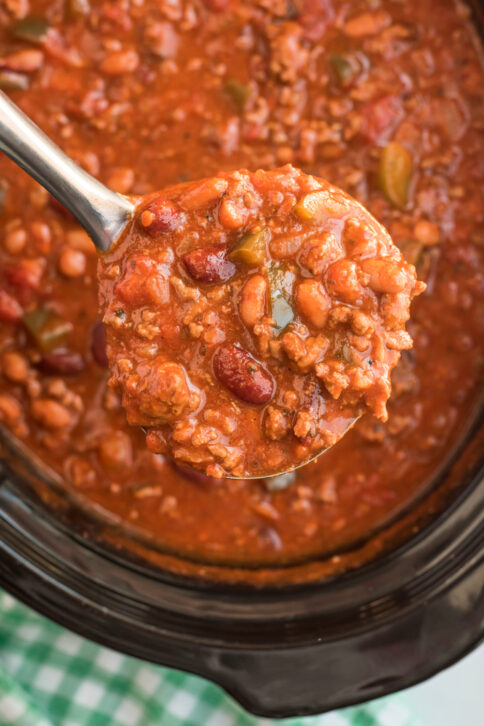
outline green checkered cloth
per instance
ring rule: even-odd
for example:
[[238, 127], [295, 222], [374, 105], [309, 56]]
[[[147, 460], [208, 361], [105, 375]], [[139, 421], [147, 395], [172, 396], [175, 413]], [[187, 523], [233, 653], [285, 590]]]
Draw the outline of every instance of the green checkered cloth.
[[220, 688], [202, 678], [166, 668], [151, 665], [97, 645], [57, 626], [0, 590], [0, 726], [268, 726], [273, 723], [288, 726], [417, 726], [404, 705], [395, 697], [385, 698], [363, 706], [349, 708], [321, 716], [275, 721], [254, 717], [246, 712]]

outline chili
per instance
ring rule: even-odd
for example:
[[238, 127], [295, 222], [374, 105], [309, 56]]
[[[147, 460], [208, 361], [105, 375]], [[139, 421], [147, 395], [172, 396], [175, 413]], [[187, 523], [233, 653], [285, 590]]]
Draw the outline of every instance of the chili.
[[[249, 566], [289, 563], [340, 551], [378, 531], [426, 491], [446, 455], [466, 427], [482, 384], [484, 211], [482, 203], [484, 115], [482, 49], [466, 5], [449, 0], [291, 2], [259, 0], [146, 0], [142, 3], [107, 0], [73, 3], [62, 0], [1, 0], [0, 5], [1, 72], [13, 99], [71, 156], [102, 181], [125, 194], [143, 195], [178, 183], [213, 176], [223, 169], [273, 169], [288, 163], [339, 186], [365, 205], [384, 227], [428, 288], [414, 303], [408, 330], [415, 343], [393, 370], [388, 422], [366, 417], [318, 461], [277, 482], [209, 480], [146, 450], [143, 431], [129, 426], [117, 392], [109, 386], [99, 324], [95, 250], [83, 231], [41, 188], [5, 158], [0, 158], [0, 420], [47, 466], [54, 470], [78, 496], [149, 536], [161, 548], [206, 562], [220, 561]], [[49, 352], [41, 350], [23, 320], [34, 311], [47, 311], [72, 326]], [[82, 357], [84, 368], [68, 374], [45, 372], [41, 357], [62, 351]], [[78, 276], [66, 276], [60, 253], [67, 248], [83, 254], [85, 267]], [[26, 18], [43, 19], [43, 31], [30, 40], [16, 36], [15, 25]], [[396, 143], [410, 154], [412, 163], [387, 163], [385, 148]], [[163, 333], [167, 346], [180, 335], [176, 321], [165, 321]], [[263, 240], [253, 239], [241, 254], [257, 256]], [[292, 279], [285, 273], [283, 293], [288, 296]], [[373, 551], [381, 551], [386, 539], [378, 535]], [[281, 302], [281, 327], [289, 313]], [[232, 265], [248, 264], [234, 253]], [[240, 94], [234, 81], [251, 90]]]

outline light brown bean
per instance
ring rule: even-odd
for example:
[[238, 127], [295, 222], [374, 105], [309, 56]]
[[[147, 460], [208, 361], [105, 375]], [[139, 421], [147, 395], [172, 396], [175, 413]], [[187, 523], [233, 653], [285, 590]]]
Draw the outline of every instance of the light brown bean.
[[114, 52], [106, 56], [102, 62], [100, 68], [102, 72], [111, 75], [122, 75], [134, 72], [138, 68], [139, 62], [139, 58], [138, 53], [134, 50], [123, 50]]
[[364, 272], [370, 276], [369, 285], [375, 292], [396, 294], [403, 291], [407, 284], [408, 278], [404, 270], [394, 263], [390, 261], [382, 259], [369, 259], [363, 261], [361, 265]]
[[261, 319], [264, 315], [266, 303], [267, 285], [266, 279], [261, 274], [256, 274], [249, 278], [246, 282], [242, 290], [241, 298], [239, 306], [239, 313], [245, 325], [250, 328], [254, 327]]
[[58, 263], [59, 271], [66, 277], [74, 278], [82, 276], [86, 270], [86, 258], [83, 252], [79, 250], [73, 249], [71, 247], [65, 246], [61, 251]]
[[18, 254], [23, 251], [27, 241], [27, 233], [24, 227], [17, 227], [10, 229], [6, 232], [3, 244], [6, 251], [10, 254]]
[[71, 414], [66, 408], [54, 400], [48, 399], [37, 399], [32, 404], [32, 415], [38, 422], [47, 428], [52, 429], [61, 429], [69, 427], [72, 422]]
[[4, 395], [0, 395], [0, 422], [5, 422], [8, 426], [13, 426], [20, 421], [22, 414], [19, 403], [12, 397], [6, 394]]
[[14, 351], [5, 352], [2, 358], [2, 369], [3, 373], [10, 381], [17, 382], [22, 382], [26, 380], [28, 375], [28, 365], [24, 356]]
[[321, 285], [315, 280], [305, 280], [299, 284], [296, 294], [296, 302], [299, 310], [316, 328], [322, 328], [326, 323], [331, 302], [329, 297]]

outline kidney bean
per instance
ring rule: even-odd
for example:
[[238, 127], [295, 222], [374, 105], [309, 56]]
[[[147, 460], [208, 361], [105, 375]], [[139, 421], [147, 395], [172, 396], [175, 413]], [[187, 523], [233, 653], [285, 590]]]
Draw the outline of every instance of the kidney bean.
[[37, 365], [38, 369], [47, 374], [77, 374], [84, 370], [85, 364], [82, 356], [77, 353], [63, 350], [59, 350], [51, 353], [44, 354]]
[[173, 469], [184, 478], [199, 485], [206, 486], [217, 484], [217, 485], [224, 481], [224, 479], [211, 477], [197, 470], [188, 467], [180, 466], [170, 459], [169, 462]]
[[10, 295], [5, 291], [0, 289], [0, 320], [4, 322], [16, 322], [20, 320], [23, 314], [22, 306]]
[[232, 277], [236, 271], [236, 267], [230, 260], [226, 259], [226, 249], [218, 247], [211, 246], [194, 250], [184, 255], [183, 260], [185, 266], [192, 278], [201, 282], [210, 284], [224, 282]]
[[21, 288], [36, 290], [40, 287], [41, 280], [45, 266], [45, 261], [42, 259], [25, 259], [14, 265], [6, 265], [4, 269], [5, 276], [9, 283]]
[[102, 322], [98, 321], [92, 328], [91, 339], [91, 351], [93, 358], [98, 365], [104, 369], [108, 369], [109, 364], [106, 352], [105, 330]]
[[155, 236], [173, 231], [179, 227], [181, 220], [179, 211], [174, 203], [163, 198], [159, 198], [152, 201], [141, 213], [139, 217], [139, 222], [142, 228], [151, 236]]
[[271, 377], [259, 362], [243, 349], [235, 345], [220, 347], [216, 352], [213, 359], [213, 369], [218, 380], [243, 401], [255, 404], [263, 404], [270, 400], [274, 391], [274, 383]]

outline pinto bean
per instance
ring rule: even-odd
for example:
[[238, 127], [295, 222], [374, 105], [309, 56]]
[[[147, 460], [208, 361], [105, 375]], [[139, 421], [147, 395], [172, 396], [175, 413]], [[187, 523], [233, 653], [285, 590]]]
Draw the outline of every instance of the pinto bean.
[[26, 49], [24, 50], [18, 51], [0, 59], [0, 67], [5, 68], [11, 71], [28, 73], [36, 71], [40, 69], [44, 62], [44, 55], [42, 51], [37, 49]]
[[404, 290], [408, 281], [408, 277], [404, 270], [394, 263], [383, 259], [370, 259], [362, 261], [362, 268], [365, 273], [369, 274], [370, 278], [369, 285], [375, 292], [396, 294]]
[[264, 314], [266, 305], [267, 285], [266, 279], [261, 274], [256, 274], [249, 278], [246, 282], [242, 290], [241, 299], [239, 305], [239, 313], [245, 325], [250, 328], [254, 327], [261, 319]]
[[11, 381], [19, 383], [23, 382], [27, 379], [28, 373], [28, 365], [24, 356], [14, 351], [5, 352], [2, 358], [2, 369], [5, 376]]
[[326, 323], [329, 310], [331, 306], [331, 300], [320, 283], [315, 280], [305, 280], [299, 284], [296, 294], [296, 302], [299, 310], [309, 321], [313, 325], [318, 328], [322, 328]]
[[101, 71], [109, 75], [123, 75], [134, 72], [139, 67], [139, 56], [137, 52], [131, 49], [132, 50], [117, 51], [107, 55], [101, 63], [100, 67]]
[[365, 12], [347, 21], [344, 26], [344, 33], [348, 36], [354, 38], [360, 38], [377, 34], [391, 24], [391, 16], [386, 12], [382, 10], [372, 12]]
[[274, 391], [274, 383], [271, 377], [261, 364], [243, 349], [235, 345], [220, 347], [216, 352], [213, 359], [213, 369], [218, 380], [243, 401], [255, 404], [263, 404], [270, 400]]
[[64, 406], [53, 400], [49, 399], [36, 399], [32, 404], [32, 416], [42, 425], [50, 429], [62, 429], [70, 426], [72, 422], [72, 418], [70, 412]]
[[236, 267], [231, 261], [226, 258], [226, 252], [225, 248], [212, 246], [194, 250], [184, 255], [183, 260], [185, 266], [192, 278], [201, 282], [209, 284], [224, 282], [232, 277], [236, 271]]
[[27, 233], [24, 227], [15, 227], [7, 231], [3, 243], [4, 247], [9, 254], [19, 254], [24, 248], [27, 242]]
[[0, 422], [5, 423], [10, 426], [13, 426], [21, 420], [22, 416], [22, 411], [20, 405], [16, 399], [6, 394], [4, 395], [0, 395]]
[[67, 246], [64, 246], [61, 251], [58, 262], [58, 269], [65, 277], [74, 278], [80, 277], [86, 273], [86, 257], [82, 251], [73, 249]]
[[244, 208], [236, 204], [232, 201], [224, 199], [221, 204], [219, 210], [219, 221], [226, 229], [238, 229], [245, 223], [246, 215]]

